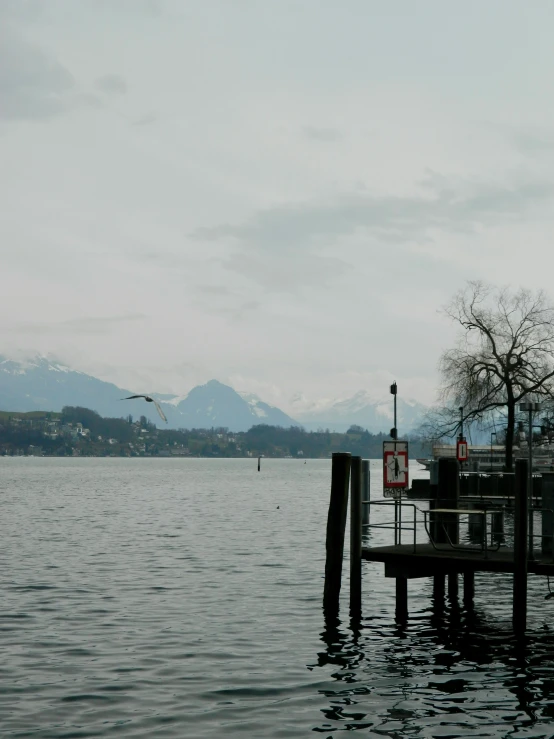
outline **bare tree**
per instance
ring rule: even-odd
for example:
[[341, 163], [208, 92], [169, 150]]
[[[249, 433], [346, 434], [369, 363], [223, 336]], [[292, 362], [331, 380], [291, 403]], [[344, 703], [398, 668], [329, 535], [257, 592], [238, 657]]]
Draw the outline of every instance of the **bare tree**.
[[506, 417], [505, 440], [506, 451], [505, 464], [507, 470], [511, 470], [513, 463], [513, 449], [517, 404], [523, 400], [554, 399], [554, 307], [542, 291], [533, 292], [525, 289], [513, 291], [476, 281], [470, 283], [455, 296], [445, 312], [461, 329], [456, 345], [443, 353], [439, 364], [442, 381], [440, 398], [444, 407], [440, 424], [443, 434], [454, 432], [460, 421], [460, 408], [464, 422], [477, 422], [481, 427], [503, 413]]

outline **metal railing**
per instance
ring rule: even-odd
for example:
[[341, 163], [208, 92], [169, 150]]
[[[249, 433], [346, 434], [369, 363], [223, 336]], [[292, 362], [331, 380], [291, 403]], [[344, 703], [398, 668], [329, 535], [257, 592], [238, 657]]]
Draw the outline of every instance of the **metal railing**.
[[[375, 528], [390, 529], [394, 530], [395, 545], [402, 544], [402, 531], [409, 531], [413, 532], [413, 551], [416, 552], [417, 522], [417, 511], [419, 510], [415, 504], [409, 503], [403, 503], [399, 506], [397, 500], [383, 500], [381, 501], [370, 501], [367, 503], [369, 506], [376, 505], [394, 506], [395, 510], [395, 516], [392, 521], [383, 523], [373, 523], [365, 524], [363, 528]], [[408, 507], [413, 508], [413, 526], [402, 526], [402, 507]]]
[[[401, 502], [394, 500], [363, 501], [368, 506], [382, 506], [395, 507], [394, 518], [383, 522], [364, 524], [364, 529], [386, 529], [394, 531], [394, 545], [402, 545], [402, 532], [410, 532], [411, 536], [413, 552], [416, 553], [418, 524], [422, 524], [428, 540], [436, 551], [440, 551], [436, 544], [445, 543], [450, 549], [463, 551], [468, 549], [453, 542], [446, 527], [442, 521], [440, 523], [448, 541], [437, 543], [430, 529], [431, 514], [442, 515], [446, 510], [453, 515], [472, 515], [483, 516], [483, 525], [480, 550], [484, 552], [485, 560], [490, 552], [498, 551], [502, 545], [501, 533], [493, 527], [494, 515], [508, 512], [507, 508], [469, 509], [450, 509], [428, 510], [419, 508], [413, 503]], [[554, 508], [532, 507], [531, 514], [538, 513], [550, 515], [552, 521], [551, 532], [547, 533], [534, 533], [534, 538], [542, 540], [550, 540], [550, 547], [541, 547], [541, 555], [549, 557], [554, 563]], [[402, 518], [402, 508], [411, 508], [413, 512], [413, 519], [409, 522]], [[527, 537], [529, 560], [535, 559], [534, 552], [529, 547], [529, 537]], [[418, 511], [423, 516], [418, 519]], [[499, 537], [495, 547], [495, 537]]]

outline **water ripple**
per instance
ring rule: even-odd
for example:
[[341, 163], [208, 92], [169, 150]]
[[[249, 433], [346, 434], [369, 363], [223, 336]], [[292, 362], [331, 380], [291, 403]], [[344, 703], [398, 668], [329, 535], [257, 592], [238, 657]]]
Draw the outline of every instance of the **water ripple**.
[[475, 608], [468, 610], [454, 602], [433, 603], [428, 580], [410, 581], [410, 618], [405, 626], [394, 621], [394, 582], [384, 578], [381, 566], [364, 564], [364, 616], [361, 622], [350, 621], [343, 602], [343, 618], [325, 622], [321, 609], [324, 540], [330, 475], [329, 461], [298, 464], [297, 460], [265, 460], [263, 472], [257, 473], [256, 460], [0, 459], [3, 514], [0, 518], [1, 608], [0, 723], [3, 737], [69, 738], [86, 737], [163, 737], [179, 739], [329, 737], [352, 730], [372, 739], [415, 737], [551, 737], [554, 712], [554, 650], [541, 578], [530, 579], [530, 631], [525, 648], [512, 637], [510, 622], [511, 580], [505, 575], [476, 577]]

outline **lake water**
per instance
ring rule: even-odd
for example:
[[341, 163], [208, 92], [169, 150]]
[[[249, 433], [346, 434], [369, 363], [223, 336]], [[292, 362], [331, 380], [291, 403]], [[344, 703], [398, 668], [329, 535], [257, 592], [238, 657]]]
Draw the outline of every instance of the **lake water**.
[[[433, 611], [430, 580], [409, 582], [409, 620], [405, 629], [394, 622], [394, 580], [384, 579], [383, 566], [364, 563], [363, 619], [360, 628], [349, 623], [347, 562], [340, 622], [325, 624], [321, 608], [325, 549], [324, 540], [330, 485], [330, 461], [263, 460], [260, 474], [255, 460], [73, 459], [0, 458], [0, 645], [0, 737], [168, 737], [199, 739], [226, 737], [333, 737], [343, 731], [358, 731], [362, 737], [509, 737], [513, 739], [554, 736], [554, 601], [545, 601], [546, 581], [538, 577], [530, 580], [530, 632], [524, 649], [511, 636], [511, 577], [498, 575], [477, 576], [474, 611], [447, 602], [445, 612]], [[372, 463], [372, 496], [381, 496], [378, 462]], [[391, 532], [374, 529], [366, 541], [385, 544]], [[388, 518], [383, 508], [373, 520]]]

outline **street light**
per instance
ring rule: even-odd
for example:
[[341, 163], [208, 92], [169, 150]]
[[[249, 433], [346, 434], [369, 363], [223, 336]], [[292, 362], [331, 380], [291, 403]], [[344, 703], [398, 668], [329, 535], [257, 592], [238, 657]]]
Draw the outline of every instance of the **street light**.
[[398, 440], [397, 421], [397, 384], [395, 381], [390, 387], [390, 392], [394, 397], [394, 425], [390, 432], [391, 439]]
[[532, 466], [532, 440], [533, 418], [533, 413], [541, 410], [541, 404], [537, 402], [527, 402], [519, 404], [519, 410], [523, 412], [528, 412], [528, 472], [527, 485], [528, 507], [528, 538], [529, 542], [528, 549], [528, 558], [532, 561], [534, 557], [533, 548], [533, 520], [532, 499], [533, 489]]

